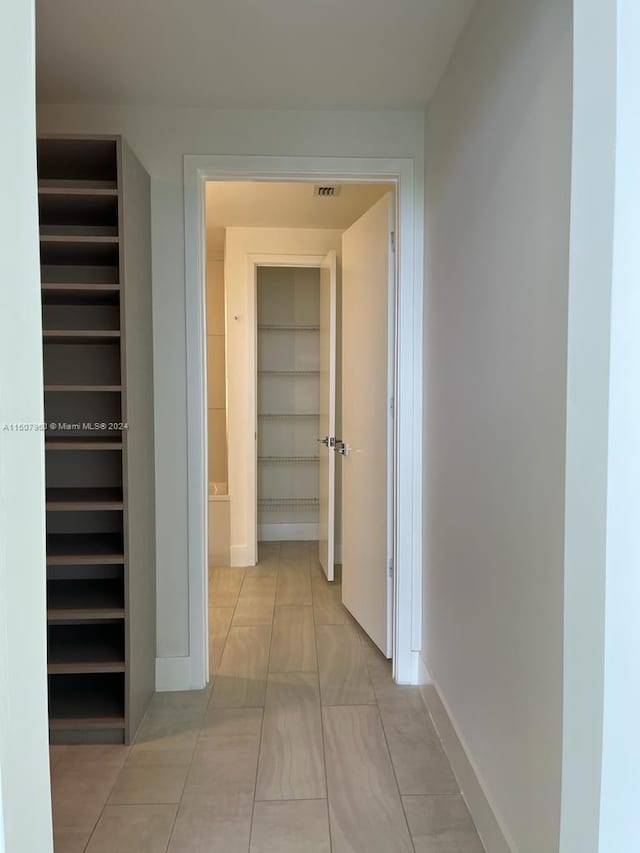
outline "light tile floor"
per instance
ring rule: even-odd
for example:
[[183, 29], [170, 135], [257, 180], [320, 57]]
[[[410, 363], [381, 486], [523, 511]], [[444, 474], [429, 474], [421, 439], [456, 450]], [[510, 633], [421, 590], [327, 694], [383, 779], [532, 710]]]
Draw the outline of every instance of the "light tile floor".
[[390, 666], [342, 606], [340, 584], [328, 584], [317, 561], [315, 543], [282, 542], [261, 545], [259, 566], [247, 569], [217, 568], [210, 571], [210, 686], [202, 691], [156, 694], [133, 746], [51, 747], [51, 772], [56, 853], [480, 853], [483, 849], [418, 689], [393, 684]]

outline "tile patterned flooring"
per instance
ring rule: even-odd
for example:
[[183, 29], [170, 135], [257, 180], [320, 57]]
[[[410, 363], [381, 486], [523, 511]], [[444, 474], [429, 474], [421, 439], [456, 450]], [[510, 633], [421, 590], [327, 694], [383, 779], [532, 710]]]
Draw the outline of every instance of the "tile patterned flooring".
[[52, 789], [56, 853], [482, 853], [483, 849], [418, 689], [393, 684], [390, 666], [342, 606], [340, 584], [328, 584], [316, 559], [316, 543], [284, 542], [261, 545], [259, 565], [249, 569], [217, 568], [210, 570], [210, 685], [202, 691], [156, 694], [133, 746], [72, 746], [51, 748]]

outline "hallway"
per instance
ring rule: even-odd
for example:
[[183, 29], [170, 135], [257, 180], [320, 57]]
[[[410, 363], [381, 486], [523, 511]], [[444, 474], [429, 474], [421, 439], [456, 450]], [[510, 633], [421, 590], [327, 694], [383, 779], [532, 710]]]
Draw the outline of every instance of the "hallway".
[[339, 582], [329, 586], [317, 561], [315, 543], [291, 542], [261, 544], [259, 565], [249, 569], [219, 568], [210, 569], [210, 685], [202, 691], [156, 694], [133, 746], [51, 747], [55, 853], [301, 853], [483, 853], [481, 845], [418, 689], [393, 685], [390, 666], [342, 607]]

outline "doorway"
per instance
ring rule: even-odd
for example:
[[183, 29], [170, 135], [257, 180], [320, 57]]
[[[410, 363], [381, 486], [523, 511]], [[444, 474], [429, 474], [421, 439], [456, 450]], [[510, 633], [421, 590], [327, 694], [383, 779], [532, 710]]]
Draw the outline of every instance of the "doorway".
[[[343, 563], [342, 603], [387, 658], [392, 655], [392, 589], [390, 569], [393, 560], [394, 428], [391, 402], [394, 395], [395, 329], [394, 188], [384, 184], [339, 185], [226, 183], [220, 187], [213, 181], [207, 188], [207, 255], [223, 252], [227, 395], [218, 388], [221, 376], [218, 337], [207, 334], [209, 416], [218, 415], [211, 402], [228, 401], [229, 532], [222, 529], [217, 477], [210, 483], [209, 554], [220, 552], [219, 542], [229, 539], [229, 555], [223, 562], [239, 568], [257, 564], [260, 542], [314, 542], [314, 563], [319, 563], [328, 582], [334, 582], [334, 566]], [[226, 445], [216, 429], [210, 429], [209, 472], [221, 469], [218, 458]], [[208, 310], [208, 324], [219, 327], [221, 322]], [[350, 359], [348, 369], [342, 370], [341, 351]], [[220, 298], [210, 286], [208, 295], [219, 306]], [[329, 248], [326, 254], [308, 254]]]
[[[403, 240], [398, 239], [397, 342], [397, 359], [391, 370], [395, 382], [398, 376], [402, 377], [393, 399], [388, 400], [389, 408], [395, 410], [397, 429], [404, 432], [406, 441], [397, 444], [396, 490], [389, 503], [390, 515], [398, 525], [397, 547], [385, 567], [393, 593], [394, 613], [392, 640], [395, 678], [404, 683], [416, 682], [418, 673], [415, 636], [419, 634], [420, 594], [415, 580], [420, 571], [420, 527], [419, 508], [420, 466], [415, 464], [420, 452], [420, 430], [415, 431], [416, 421], [421, 425], [421, 406], [416, 406], [416, 397], [406, 392], [412, 389], [419, 371], [415, 359], [406, 357], [421, 349], [415, 312], [408, 317], [407, 307], [416, 305], [413, 186], [410, 162], [345, 161], [331, 160], [341, 183], [363, 183], [369, 175], [370, 181], [394, 185]], [[327, 181], [327, 173], [317, 174], [318, 160], [299, 162], [299, 158], [248, 158], [186, 157], [185, 164], [187, 235], [187, 278], [190, 283], [201, 279], [202, 261], [194, 262], [203, 255], [204, 239], [201, 220], [198, 228], [194, 228], [194, 214], [204, 212], [205, 180], [238, 178], [263, 181], [300, 178]], [[204, 431], [198, 425], [204, 407], [201, 401], [198, 406], [195, 383], [190, 383], [190, 437]], [[205, 504], [198, 499], [194, 463], [202, 451], [190, 440], [190, 470], [194, 475], [191, 479], [190, 499], [195, 507]], [[194, 581], [191, 589], [206, 588], [197, 569], [201, 549], [191, 536], [194, 546], [190, 554], [190, 576]], [[192, 653], [192, 672], [198, 637], [203, 633], [197, 629], [206, 624], [206, 612], [194, 612], [191, 619]], [[190, 365], [198, 349], [197, 364], [202, 364], [202, 340], [190, 334]], [[205, 513], [190, 512], [191, 534], [205, 527]], [[188, 298], [188, 314], [202, 319], [204, 309]], [[251, 171], [244, 172], [238, 162], [251, 161]], [[198, 601], [207, 599], [193, 596], [194, 611], [199, 609]], [[194, 253], [189, 250], [189, 243], [200, 250]], [[401, 369], [403, 364], [409, 364], [409, 371]], [[398, 611], [404, 614], [402, 619], [397, 618]], [[190, 371], [197, 378], [198, 370]], [[293, 167], [303, 167], [302, 172]]]

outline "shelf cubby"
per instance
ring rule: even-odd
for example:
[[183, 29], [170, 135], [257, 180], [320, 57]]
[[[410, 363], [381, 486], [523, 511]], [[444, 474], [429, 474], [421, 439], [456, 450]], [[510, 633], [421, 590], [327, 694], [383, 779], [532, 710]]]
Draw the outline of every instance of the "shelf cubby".
[[97, 674], [50, 674], [48, 679], [49, 697], [50, 739], [52, 743], [81, 743], [89, 741], [97, 743], [122, 743], [126, 729], [125, 704], [125, 673], [101, 673]]
[[87, 579], [74, 578], [70, 579], [48, 580], [47, 587], [47, 614], [49, 623], [98, 620], [103, 619], [125, 619], [124, 587], [122, 578], [108, 578], [100, 579], [92, 577]]
[[52, 304], [48, 302], [43, 305], [43, 331], [60, 330], [67, 332], [72, 332], [80, 330], [107, 331], [120, 331], [120, 312], [118, 304]]
[[85, 565], [93, 563], [102, 564], [107, 562], [120, 564], [124, 563], [124, 548], [122, 535], [107, 533], [98, 534], [94, 533], [73, 533], [69, 534], [47, 534], [47, 561], [48, 565], [62, 564], [66, 565], [76, 563]]
[[121, 378], [121, 355], [118, 341], [95, 344], [85, 344], [78, 342], [71, 344], [54, 343], [47, 340], [44, 346], [44, 386], [52, 385], [69, 386], [85, 385], [98, 387], [103, 386], [119, 386], [115, 390], [120, 390]]
[[65, 674], [84, 673], [125, 672], [124, 633], [124, 625], [121, 619], [81, 622], [76, 624], [58, 623], [50, 623], [48, 629], [48, 670], [50, 674], [55, 673]]
[[[153, 423], [150, 246], [149, 177], [120, 137], [48, 137], [38, 139], [38, 189], [42, 294], [47, 552], [47, 595], [50, 738], [53, 743], [130, 743], [142, 718], [155, 686], [155, 536], [153, 466]], [[127, 329], [126, 316], [134, 318]]]
[[98, 190], [63, 188], [39, 187], [39, 212], [41, 237], [50, 234], [71, 234], [92, 236], [118, 236], [118, 202], [117, 191], [109, 190]]

